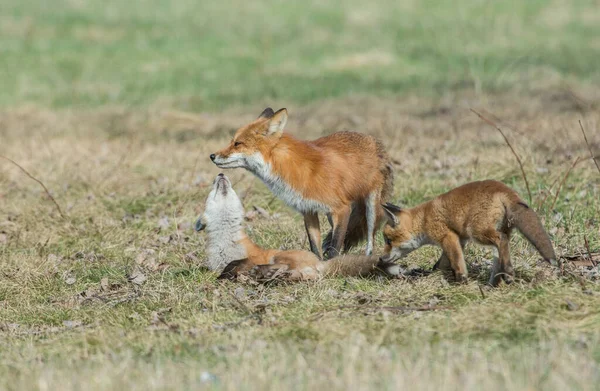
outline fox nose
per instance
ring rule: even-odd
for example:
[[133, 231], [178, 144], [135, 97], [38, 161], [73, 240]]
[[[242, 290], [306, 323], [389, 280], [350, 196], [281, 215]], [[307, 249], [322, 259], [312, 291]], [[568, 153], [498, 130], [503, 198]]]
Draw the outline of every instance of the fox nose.
[[211, 161], [214, 161], [216, 157], [216, 155], [215, 154], [211, 154], [210, 157]]
[[218, 176], [219, 177], [224, 177], [224, 174], [223, 173], [219, 173]]

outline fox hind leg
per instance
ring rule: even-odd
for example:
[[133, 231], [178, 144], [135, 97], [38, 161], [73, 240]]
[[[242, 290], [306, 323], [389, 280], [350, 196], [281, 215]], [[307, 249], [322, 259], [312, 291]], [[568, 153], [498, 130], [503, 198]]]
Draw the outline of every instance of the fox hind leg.
[[514, 274], [514, 270], [511, 263], [510, 256], [510, 234], [500, 234], [499, 242], [497, 246], [498, 252], [498, 257], [494, 259], [494, 263], [492, 267], [489, 283], [492, 286], [497, 286], [502, 279], [508, 284], [513, 283]]
[[351, 212], [351, 208], [348, 205], [332, 213], [333, 229], [332, 245], [326, 250], [326, 257], [330, 259], [340, 254], [343, 245], [347, 230]]
[[308, 238], [311, 250], [319, 259], [323, 259], [323, 256], [321, 244], [321, 238], [319, 218], [317, 213], [309, 213], [304, 215], [305, 228], [307, 233]]

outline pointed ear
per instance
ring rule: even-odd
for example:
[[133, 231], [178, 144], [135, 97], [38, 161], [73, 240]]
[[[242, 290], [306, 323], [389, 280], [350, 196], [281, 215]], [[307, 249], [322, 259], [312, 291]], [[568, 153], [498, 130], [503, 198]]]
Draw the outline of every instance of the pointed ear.
[[202, 218], [200, 216], [195, 223], [195, 230], [198, 232], [202, 231], [207, 226], [202, 222]]
[[272, 108], [268, 107], [257, 117], [260, 118], [272, 118], [274, 115], [275, 114]]
[[386, 208], [390, 210], [391, 211], [396, 214], [401, 212], [402, 210], [402, 208], [398, 206], [388, 202], [384, 205], [384, 208]]
[[399, 223], [398, 218], [396, 214], [396, 210], [398, 213], [401, 209], [398, 207], [394, 205], [388, 203], [386, 204], [382, 204], [383, 209], [388, 222], [392, 227], [394, 227]]
[[269, 123], [269, 128], [266, 135], [281, 135], [286, 124], [288, 115], [287, 114], [287, 109], [283, 108], [274, 113]]

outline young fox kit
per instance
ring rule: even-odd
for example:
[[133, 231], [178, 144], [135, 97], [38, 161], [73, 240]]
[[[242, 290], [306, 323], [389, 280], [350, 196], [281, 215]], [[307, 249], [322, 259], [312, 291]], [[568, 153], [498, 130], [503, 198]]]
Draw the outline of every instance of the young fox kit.
[[313, 253], [306, 251], [285, 251], [261, 248], [248, 238], [242, 226], [244, 215], [244, 209], [228, 178], [220, 173], [215, 179], [206, 201], [204, 214], [196, 223], [196, 231], [206, 230], [208, 235], [207, 245], [208, 265], [210, 269], [221, 273], [225, 271], [230, 275], [235, 275], [248, 272], [252, 270], [267, 274], [271, 271], [282, 271], [291, 279], [301, 280], [314, 279], [327, 274], [350, 276], [366, 275], [375, 272], [377, 267], [389, 274], [398, 274], [399, 270], [398, 266], [380, 264], [378, 257], [374, 256], [346, 256], [335, 258], [328, 262], [321, 261]]
[[498, 252], [498, 256], [494, 261], [489, 283], [495, 287], [503, 278], [506, 283], [510, 283], [514, 274], [510, 259], [509, 246], [511, 231], [516, 227], [547, 261], [556, 264], [556, 257], [552, 244], [537, 215], [518, 195], [515, 191], [498, 181], [487, 180], [463, 185], [411, 209], [402, 209], [391, 204], [383, 205], [388, 221], [384, 228], [385, 254], [382, 258], [382, 262], [393, 262], [425, 244], [439, 245], [444, 250], [435, 267], [448, 268], [448, 262], [458, 283], [466, 280], [467, 274], [463, 251], [465, 245], [468, 240], [473, 240], [481, 244], [494, 246]]
[[[393, 176], [389, 158], [382, 144], [372, 136], [351, 132], [340, 132], [312, 141], [301, 141], [283, 132], [287, 119], [286, 108], [275, 112], [267, 107], [256, 120], [236, 131], [230, 145], [209, 157], [220, 168], [245, 168], [261, 179], [271, 191], [289, 206], [302, 213], [312, 252], [322, 259], [324, 246], [328, 257], [336, 256], [343, 248], [347, 250], [366, 237], [367, 241], [366, 255], [372, 254], [375, 231], [384, 219], [381, 204], [387, 200], [393, 190]], [[326, 213], [332, 229], [321, 246], [321, 238], [318, 213]]]

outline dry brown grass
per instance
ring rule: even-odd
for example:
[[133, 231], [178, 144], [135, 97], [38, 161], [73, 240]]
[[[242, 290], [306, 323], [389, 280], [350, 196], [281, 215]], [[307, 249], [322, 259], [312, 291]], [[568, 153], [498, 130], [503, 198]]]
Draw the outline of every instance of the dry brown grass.
[[[571, 274], [549, 269], [519, 236], [512, 242], [517, 279], [513, 286], [480, 292], [479, 284], [487, 280], [490, 253], [474, 245], [468, 249], [471, 284], [451, 287], [437, 274], [406, 280], [330, 279], [307, 284], [262, 286], [219, 282], [203, 268], [203, 236], [193, 232], [191, 224], [201, 210], [208, 184], [219, 171], [207, 157], [227, 142], [234, 128], [254, 118], [264, 107], [242, 107], [223, 113], [188, 113], [161, 107], [146, 109], [105, 108], [85, 111], [51, 110], [25, 106], [0, 111], [0, 153], [16, 161], [47, 186], [68, 219], [62, 221], [41, 187], [8, 162], [0, 165], [0, 388], [81, 389], [131, 388], [136, 389], [194, 388], [204, 385], [220, 388], [413, 389], [594, 389], [599, 379], [600, 295], [595, 268], [566, 268]], [[600, 144], [598, 98], [593, 92], [578, 92], [579, 99], [564, 91], [540, 91], [536, 96], [497, 96], [449, 95], [432, 101], [414, 97], [391, 99], [355, 98], [289, 108], [288, 132], [310, 139], [338, 130], [355, 129], [382, 137], [396, 163], [395, 203], [410, 206], [467, 181], [488, 178], [500, 179], [524, 194], [525, 187], [519, 168], [501, 136], [469, 111], [472, 107], [500, 124], [522, 159], [538, 209], [560, 254], [585, 254], [585, 237], [592, 250], [600, 248], [600, 179], [578, 126], [582, 119], [592, 151], [598, 156]], [[257, 219], [248, 223], [250, 235], [264, 247], [307, 248], [301, 221], [248, 173], [238, 170], [229, 172], [248, 209], [255, 204], [280, 215], [273, 219]], [[438, 251], [424, 248], [405, 260], [410, 267], [431, 267]], [[444, 309], [429, 312], [393, 311], [386, 307], [416, 307], [436, 304]], [[577, 156], [581, 158], [556, 196], [557, 185]], [[136, 268], [147, 280], [138, 286], [127, 279]]]

